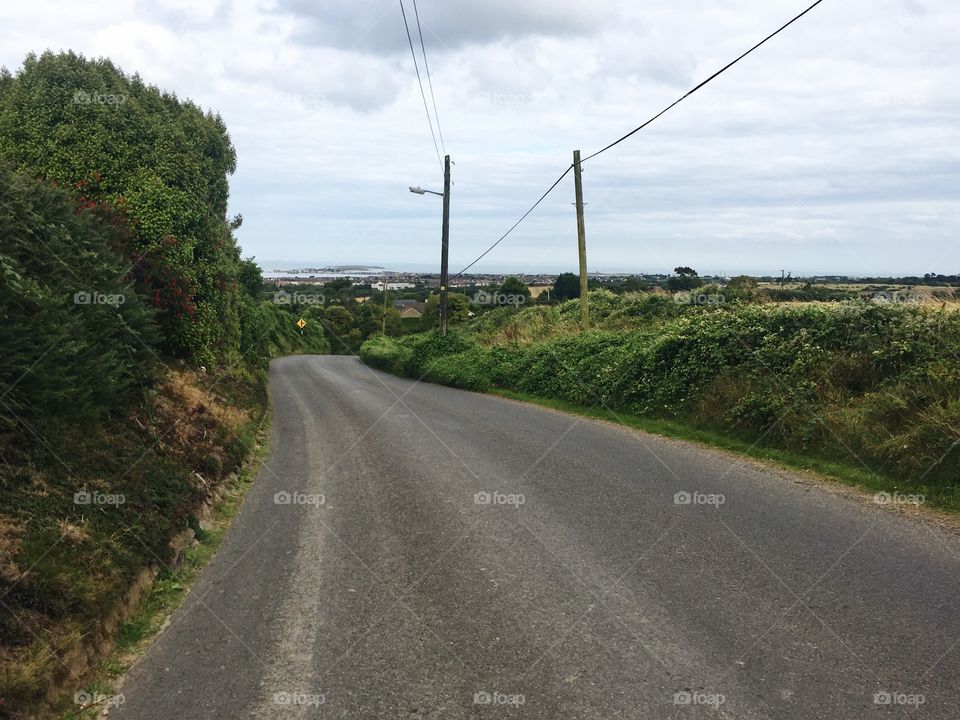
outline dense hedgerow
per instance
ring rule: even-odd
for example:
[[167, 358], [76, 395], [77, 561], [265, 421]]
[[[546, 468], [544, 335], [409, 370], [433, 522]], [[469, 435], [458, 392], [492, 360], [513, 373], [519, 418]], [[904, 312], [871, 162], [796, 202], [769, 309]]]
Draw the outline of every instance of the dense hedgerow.
[[[0, 403], [0, 429], [27, 432], [26, 426], [53, 419], [83, 423], [126, 411], [161, 374], [162, 336], [155, 309], [137, 288], [130, 263], [123, 256], [125, 224], [103, 207], [78, 207], [76, 194], [0, 167], [0, 341], [4, 350], [0, 357], [0, 383], [6, 390]], [[237, 347], [231, 352], [237, 366], [231, 371], [262, 371], [271, 357], [292, 352], [329, 352], [329, 345], [318, 322], [310, 325], [300, 334], [293, 311], [261, 300], [257, 289], [241, 287], [236, 297]]]
[[[370, 365], [431, 381], [480, 390], [496, 387], [568, 402], [678, 420], [769, 446], [800, 450], [863, 464], [904, 481], [956, 488], [960, 472], [960, 313], [858, 302], [792, 306], [735, 304], [713, 308], [682, 306], [659, 294], [616, 298], [604, 292], [591, 295], [593, 322], [606, 328], [575, 334], [576, 303], [484, 316], [476, 324], [442, 339], [434, 334], [369, 341], [360, 354]], [[527, 338], [523, 343], [503, 339]]]
[[92, 209], [76, 210], [73, 194], [0, 168], [0, 347], [0, 383], [5, 390], [0, 405], [0, 427], [7, 430], [21, 421], [35, 423], [35, 419], [57, 415], [79, 423], [92, 420], [135, 401], [138, 389], [151, 382], [156, 374], [155, 349], [160, 336], [153, 311], [136, 292], [123, 257], [115, 249], [121, 231]]
[[[74, 53], [29, 55], [16, 75], [0, 70], [0, 194], [0, 307], [5, 354], [0, 360], [0, 382], [11, 389], [0, 409], [0, 423], [9, 427], [30, 417], [100, 417], [137, 400], [131, 389], [151, 383], [159, 358], [182, 358], [220, 373], [262, 371], [271, 356], [292, 351], [328, 352], [329, 344], [313, 324], [300, 334], [290, 313], [262, 301], [260, 271], [252, 261], [242, 261], [233, 233], [240, 220], [227, 220], [228, 178], [237, 163], [227, 130], [219, 117], [123, 73], [108, 60], [88, 60]], [[94, 302], [74, 303], [74, 293], [83, 293]], [[100, 298], [122, 297], [123, 302], [95, 302]]]
[[[293, 352], [329, 352], [329, 344], [319, 321], [298, 330], [296, 310], [263, 300], [261, 271], [252, 260], [242, 260], [232, 232], [240, 222], [226, 220], [227, 177], [234, 169], [234, 152], [220, 118], [123, 74], [108, 61], [88, 61], [75, 54], [46, 54], [28, 58], [16, 76], [0, 70], [0, 355], [0, 595], [7, 610], [0, 614], [0, 716], [35, 717], [77, 658], [92, 658], [115, 628], [112, 623], [133, 582], [148, 567], [170, 563], [170, 538], [190, 528], [202, 532], [193, 514], [218, 491], [231, 485], [230, 476], [249, 454], [266, 411], [265, 370], [270, 357]], [[112, 497], [107, 506], [90, 503], [90, 496]]]
[[[9, 612], [0, 615], [0, 696], [7, 711], [33, 717], [35, 706], [62, 676], [62, 657], [73, 651], [115, 611], [138, 574], [148, 565], [169, 562], [169, 538], [190, 526], [193, 511], [247, 458], [266, 406], [263, 370], [271, 356], [298, 351], [325, 352], [330, 349], [319, 322], [299, 331], [293, 310], [260, 300], [260, 272], [247, 264], [248, 277], [236, 297], [239, 335], [235, 364], [217, 372], [190, 370], [184, 363], [161, 359], [161, 333], [154, 308], [137, 292], [130, 265], [116, 248], [123, 246], [124, 224], [104, 208], [79, 206], [73, 192], [0, 168], [0, 400], [0, 593]], [[124, 500], [106, 508], [77, 502], [78, 494], [97, 492]]]
[[209, 366], [236, 361], [239, 341], [239, 252], [227, 217], [228, 177], [236, 168], [236, 154], [221, 118], [123, 72], [107, 60], [90, 60], [73, 53], [49, 53], [28, 56], [16, 74], [0, 71], [0, 158], [22, 173], [74, 190], [82, 207], [108, 207], [129, 221], [130, 234], [122, 251], [132, 266], [131, 275], [139, 291], [155, 310], [164, 353]]

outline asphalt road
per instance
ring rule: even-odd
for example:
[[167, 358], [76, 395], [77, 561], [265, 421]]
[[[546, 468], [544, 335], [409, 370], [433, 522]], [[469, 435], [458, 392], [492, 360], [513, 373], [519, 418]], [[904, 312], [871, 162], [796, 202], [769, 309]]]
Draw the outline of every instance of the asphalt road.
[[115, 717], [142, 719], [203, 718], [736, 718], [753, 719], [960, 718], [960, 539], [931, 523], [833, 492], [793, 475], [697, 447], [512, 401], [401, 379], [371, 370], [352, 357], [300, 356], [273, 361], [270, 383], [274, 414], [270, 455], [224, 543], [166, 629], [129, 673]]

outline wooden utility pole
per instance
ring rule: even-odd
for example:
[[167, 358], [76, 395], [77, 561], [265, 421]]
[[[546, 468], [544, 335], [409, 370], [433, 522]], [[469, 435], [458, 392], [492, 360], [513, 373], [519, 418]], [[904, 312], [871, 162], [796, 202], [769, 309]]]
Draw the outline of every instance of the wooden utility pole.
[[387, 298], [388, 282], [386, 274], [383, 281], [383, 295], [384, 293], [383, 302], [382, 325], [382, 333], [385, 337], [386, 333], [386, 327], [387, 305]]
[[578, 235], [580, 291], [581, 322], [583, 329], [587, 329], [589, 323], [587, 262], [586, 256], [584, 208], [582, 189], [580, 150], [574, 150], [573, 159], [575, 186], [575, 199]]
[[440, 286], [440, 319], [441, 333], [446, 335], [448, 323], [448, 308], [447, 304], [448, 294], [448, 281], [449, 220], [451, 183], [450, 164], [450, 155], [445, 156], [443, 202], [442, 235], [441, 273]]

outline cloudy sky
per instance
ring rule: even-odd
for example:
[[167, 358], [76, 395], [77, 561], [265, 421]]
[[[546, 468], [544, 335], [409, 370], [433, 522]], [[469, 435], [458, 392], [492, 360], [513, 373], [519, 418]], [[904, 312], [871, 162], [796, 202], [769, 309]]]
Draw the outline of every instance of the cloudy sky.
[[[960, 273], [960, 49], [960, 5], [954, 0], [826, 0], [806, 17], [632, 139], [583, 165], [590, 270], [659, 272], [684, 264], [708, 273]], [[330, 265], [368, 263], [397, 268], [435, 268], [439, 263], [441, 199], [408, 193], [408, 185], [441, 189], [442, 175], [418, 88], [398, 0], [64, 0], [5, 3], [0, 11], [0, 63], [15, 71], [28, 51], [72, 49], [90, 56], [109, 56], [126, 71], [222, 113], [238, 150], [238, 170], [231, 182], [231, 213], [243, 213], [240, 243], [268, 269], [287, 264]], [[457, 271], [500, 236], [570, 164], [572, 149], [588, 155], [636, 126], [804, 8], [810, 0], [418, 0], [444, 143], [455, 163], [452, 198], [451, 269]], [[574, 270], [577, 260], [572, 174], [476, 270]]]

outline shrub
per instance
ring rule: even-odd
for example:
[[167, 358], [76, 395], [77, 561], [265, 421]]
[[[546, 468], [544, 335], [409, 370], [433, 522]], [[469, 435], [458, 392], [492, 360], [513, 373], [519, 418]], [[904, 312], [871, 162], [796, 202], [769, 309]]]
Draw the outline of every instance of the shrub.
[[[156, 310], [166, 353], [209, 365], [236, 359], [239, 331], [237, 299], [240, 257], [226, 215], [228, 192], [227, 177], [235, 171], [235, 152], [221, 117], [203, 111], [194, 104], [144, 84], [137, 75], [128, 76], [107, 60], [89, 60], [75, 54], [45, 52], [39, 57], [29, 54], [19, 72], [0, 81], [0, 156], [25, 173], [75, 190], [84, 206], [110, 208], [129, 221], [130, 232], [120, 249], [133, 264], [133, 278], [138, 289]], [[113, 102], [93, 102], [94, 97], [113, 98]]]
[[954, 492], [960, 475], [960, 371], [955, 361], [960, 345], [960, 313], [855, 302], [797, 306], [730, 304], [714, 308], [678, 305], [668, 297], [653, 294], [617, 296], [591, 292], [591, 319], [610, 328], [576, 333], [578, 307], [575, 301], [554, 308], [532, 307], [510, 315], [495, 310], [478, 319], [464, 333], [430, 334], [366, 343], [360, 355], [373, 365], [406, 375], [471, 389], [503, 388], [591, 407], [597, 404], [655, 417], [666, 417], [771, 446], [802, 450], [870, 467], [912, 483], [933, 483], [945, 493]]
[[76, 211], [71, 194], [0, 167], [0, 334], [0, 385], [9, 389], [0, 405], [0, 416], [8, 427], [35, 417], [68, 417], [80, 423], [120, 409], [136, 397], [137, 389], [150, 383], [155, 375], [155, 347], [159, 338], [153, 314], [136, 293], [123, 258], [112, 249], [119, 231], [92, 209]]

